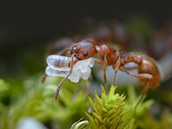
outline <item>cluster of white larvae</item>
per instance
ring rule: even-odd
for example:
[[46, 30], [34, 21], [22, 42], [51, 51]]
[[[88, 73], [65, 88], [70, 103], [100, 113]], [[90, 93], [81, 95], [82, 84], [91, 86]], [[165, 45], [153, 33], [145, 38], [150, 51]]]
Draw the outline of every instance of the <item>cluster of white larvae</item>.
[[[46, 61], [48, 65], [46, 69], [46, 74], [49, 76], [57, 76], [66, 77], [69, 73], [70, 69], [69, 65], [72, 59], [71, 57], [67, 57], [59, 55], [49, 55], [46, 60]], [[86, 80], [88, 79], [91, 73], [91, 67], [93, 67], [94, 63], [93, 59], [91, 58], [89, 58], [84, 60], [78, 61], [75, 65], [74, 63], [73, 70], [73, 71], [71, 75], [70, 75], [68, 79], [72, 80], [71, 81], [76, 83], [77, 82], [82, 78]], [[75, 61], [75, 58], [74, 59]]]

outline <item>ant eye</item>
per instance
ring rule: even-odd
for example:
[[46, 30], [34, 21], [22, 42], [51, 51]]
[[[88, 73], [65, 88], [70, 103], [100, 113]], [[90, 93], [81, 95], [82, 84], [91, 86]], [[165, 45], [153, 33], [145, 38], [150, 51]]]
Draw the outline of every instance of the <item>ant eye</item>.
[[86, 50], [83, 54], [83, 56], [87, 56], [88, 54], [88, 52]]

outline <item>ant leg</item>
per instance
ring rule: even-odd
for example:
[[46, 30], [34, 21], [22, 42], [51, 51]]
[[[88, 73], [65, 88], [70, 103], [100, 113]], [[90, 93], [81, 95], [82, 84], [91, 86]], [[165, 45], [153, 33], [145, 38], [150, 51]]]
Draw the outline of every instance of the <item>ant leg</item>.
[[140, 102], [141, 104], [141, 100], [142, 101], [144, 97], [151, 85], [152, 81], [152, 78], [145, 86], [142, 91], [142, 94], [135, 106], [134, 109], [134, 115], [135, 113], [135, 112], [139, 104]]
[[62, 80], [58, 86], [57, 90], [56, 88], [55, 96], [55, 100], [59, 99], [58, 98], [59, 92], [61, 87], [65, 81], [65, 80], [69, 79], [68, 78], [71, 74], [73, 70], [74, 61], [73, 60], [74, 56], [72, 56], [72, 59], [70, 63], [70, 70], [68, 75]]
[[104, 86], [106, 93], [107, 91], [107, 82], [106, 73], [106, 69], [108, 64], [106, 56], [104, 58], [104, 64], [103, 68], [104, 76]]
[[142, 100], [143, 100], [144, 96], [147, 92], [148, 90], [151, 86], [152, 81], [153, 77], [151, 74], [148, 74], [144, 73], [146, 74], [141, 74], [135, 75], [131, 73], [128, 71], [127, 70], [125, 67], [120, 67], [120, 70], [126, 73], [131, 76], [132, 76], [141, 80], [145, 80], [145, 79], [149, 80], [147, 84], [145, 86], [142, 91], [142, 94], [135, 106], [134, 109], [134, 115], [135, 113], [135, 112], [137, 108], [137, 107]]
[[115, 70], [113, 81], [112, 83], [114, 87], [115, 85], [115, 81], [117, 73], [120, 67], [120, 59], [119, 57], [114, 67], [114, 72]]
[[88, 79], [86, 81], [86, 91], [89, 92], [90, 86], [90, 81], [88, 80], [92, 80], [92, 75], [90, 75]]
[[41, 83], [44, 83], [47, 77], [47, 74], [44, 74], [41, 80]]
[[93, 58], [95, 63], [98, 64], [105, 64], [103, 66], [104, 80], [104, 86], [106, 93], [107, 91], [107, 82], [106, 73], [106, 69], [108, 65], [107, 58], [106, 59], [107, 56], [105, 54], [104, 59], [104, 63], [102, 60], [95, 58]]
[[99, 59], [95, 58], [93, 58], [94, 62], [94, 63], [99, 64], [103, 64], [103, 61]]
[[87, 79], [86, 81], [86, 90], [89, 94], [90, 84], [90, 83]]
[[132, 67], [125, 67], [125, 69], [129, 70], [133, 70], [139, 68], [136, 66]]
[[106, 70], [108, 63], [106, 58], [106, 54], [104, 58], [104, 63], [102, 60], [95, 58], [93, 58], [94, 62], [94, 63], [99, 64], [105, 64], [103, 66], [104, 80], [104, 86], [106, 93], [107, 91], [107, 81], [106, 74]]

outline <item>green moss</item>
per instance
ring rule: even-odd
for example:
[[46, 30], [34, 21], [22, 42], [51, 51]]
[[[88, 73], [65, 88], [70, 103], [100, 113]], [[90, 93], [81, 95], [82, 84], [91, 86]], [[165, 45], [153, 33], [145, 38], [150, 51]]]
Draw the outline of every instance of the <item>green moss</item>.
[[[33, 77], [32, 79], [20, 81], [16, 80], [17, 82], [13, 81], [9, 83], [1, 79], [0, 82], [0, 101], [0, 111], [1, 115], [0, 120], [0, 128], [5, 129], [12, 129], [16, 128], [19, 122], [24, 118], [33, 118], [47, 125], [48, 122], [48, 127], [53, 129], [58, 126], [59, 128], [64, 129], [69, 128], [72, 124], [72, 123], [76, 122], [72, 127], [72, 129], [92, 129], [100, 128], [104, 129], [108, 128], [127, 129], [170, 129], [172, 126], [172, 115], [170, 111], [166, 110], [158, 113], [159, 117], [154, 117], [149, 111], [154, 101], [148, 99], [141, 102], [137, 108], [135, 116], [133, 115], [135, 106], [139, 98], [137, 95], [133, 86], [128, 86], [128, 91], [125, 95], [123, 94], [116, 93], [116, 88], [118, 87], [111, 86], [110, 90], [107, 94], [102, 86], [101, 93], [101, 98], [95, 90], [93, 98], [88, 97], [88, 93], [82, 89], [86, 88], [85, 87], [85, 81], [75, 84], [68, 81], [65, 82], [60, 92], [58, 101], [54, 101], [54, 93], [60, 80], [55, 77], [51, 77], [46, 80], [45, 84], [40, 84], [40, 79], [38, 80]], [[92, 111], [86, 114], [90, 105]], [[85, 121], [77, 121], [82, 118]], [[120, 86], [118, 89], [121, 90]]]
[[115, 93], [116, 87], [113, 86], [112, 85], [108, 94], [106, 94], [104, 89], [102, 86], [102, 90], [101, 99], [95, 91], [94, 95], [94, 99], [89, 99], [90, 106], [91, 106], [93, 110], [92, 111], [90, 116], [87, 112], [87, 114], [89, 123], [91, 129], [100, 129], [98, 128], [105, 129], [112, 129], [116, 128], [117, 129], [133, 129], [133, 124], [134, 120], [132, 116], [132, 112], [131, 110], [126, 108], [126, 102], [124, 101], [125, 97], [124, 94], [120, 95], [117, 93]]
[[[20, 120], [27, 117], [35, 118], [40, 121], [42, 122], [51, 121], [51, 125], [53, 121], [56, 121], [59, 127], [61, 128], [69, 128], [72, 123], [80, 119], [80, 117], [84, 117], [85, 116], [84, 111], [88, 109], [88, 94], [85, 92], [80, 90], [75, 95], [75, 91], [77, 91], [77, 85], [71, 84], [71, 82], [67, 81], [60, 92], [59, 99], [58, 101], [55, 101], [54, 97], [54, 93], [60, 80], [56, 78], [47, 78], [46, 83], [42, 85], [39, 79], [37, 82], [33, 81], [35, 83], [29, 83], [29, 81], [28, 81], [24, 83], [26, 88], [27, 88], [27, 91], [21, 95], [19, 95], [17, 99], [11, 98], [11, 102], [12, 102], [10, 106], [2, 109], [3, 114], [2, 112], [0, 119], [0, 128], [3, 129], [12, 129], [16, 128]], [[82, 84], [82, 83], [84, 82], [79, 83]]]

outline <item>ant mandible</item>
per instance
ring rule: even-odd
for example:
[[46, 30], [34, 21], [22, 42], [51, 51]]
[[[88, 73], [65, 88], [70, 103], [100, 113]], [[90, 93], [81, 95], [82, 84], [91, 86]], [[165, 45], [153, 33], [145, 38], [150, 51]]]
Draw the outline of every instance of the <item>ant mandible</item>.
[[[113, 84], [114, 86], [115, 82], [116, 75], [118, 71], [119, 70], [125, 73], [138, 79], [146, 84], [142, 91], [142, 94], [139, 100], [136, 104], [135, 109], [136, 109], [138, 105], [143, 99], [149, 88], [156, 88], [159, 84], [161, 78], [160, 76], [160, 72], [155, 61], [151, 58], [143, 54], [137, 53], [128, 53], [120, 52], [117, 47], [112, 47], [107, 44], [101, 43], [96, 43], [96, 41], [92, 40], [84, 40], [77, 43], [71, 45], [70, 47], [63, 51], [61, 55], [66, 56], [70, 56], [72, 59], [69, 64], [70, 70], [69, 74], [62, 80], [57, 89], [55, 93], [55, 99], [57, 99], [60, 89], [65, 80], [70, 76], [73, 70], [73, 65], [77, 62], [81, 60], [84, 60], [94, 56], [96, 54], [98, 55], [99, 59], [95, 58], [95, 63], [99, 63], [103, 64], [104, 80], [105, 86], [105, 90], [107, 87], [106, 70], [107, 66], [111, 66], [114, 70], [114, 75]], [[125, 65], [129, 63], [133, 62], [138, 65], [133, 67], [127, 68]], [[137, 69], [138, 73], [139, 74], [134, 74], [129, 71], [133, 69]], [[75, 56], [75, 61], [74, 59]]]

